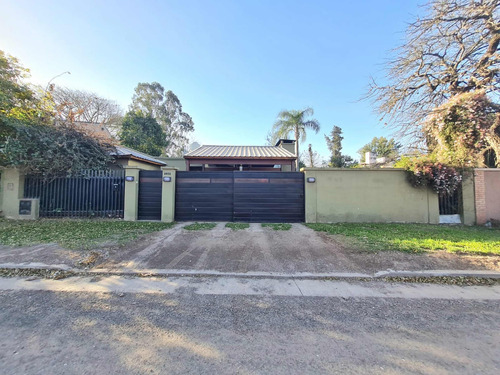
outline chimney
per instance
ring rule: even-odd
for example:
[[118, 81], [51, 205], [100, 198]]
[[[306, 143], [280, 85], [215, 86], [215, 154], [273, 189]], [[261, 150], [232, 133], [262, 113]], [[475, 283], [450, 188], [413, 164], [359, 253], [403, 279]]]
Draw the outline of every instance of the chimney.
[[295, 155], [295, 140], [283, 139], [279, 139], [275, 146], [284, 148], [285, 149]]

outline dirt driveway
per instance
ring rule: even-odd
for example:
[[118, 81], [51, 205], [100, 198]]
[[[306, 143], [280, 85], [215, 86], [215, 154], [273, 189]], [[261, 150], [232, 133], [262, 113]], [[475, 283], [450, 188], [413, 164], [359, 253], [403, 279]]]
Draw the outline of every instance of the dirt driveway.
[[301, 224], [293, 224], [291, 230], [283, 231], [264, 228], [259, 224], [250, 224], [250, 228], [236, 231], [225, 227], [225, 223], [218, 223], [214, 229], [191, 231], [183, 228], [187, 223], [180, 223], [169, 229], [143, 237], [122, 247], [106, 247], [92, 251], [67, 250], [55, 244], [49, 244], [18, 248], [0, 246], [0, 264], [32, 266], [55, 265], [59, 267], [86, 267], [120, 269], [137, 269], [194, 270], [228, 272], [325, 273], [345, 272], [366, 273], [389, 270], [500, 270], [500, 257], [485, 256], [459, 255], [442, 252], [417, 255], [391, 251], [371, 252], [349, 247], [345, 238], [315, 231]]
[[289, 273], [308, 272], [315, 273], [338, 272], [352, 272], [369, 273], [384, 270], [469, 269], [494, 269], [499, 268], [490, 257], [472, 256], [460, 256], [443, 252], [430, 254], [416, 255], [390, 251], [374, 253], [347, 248], [342, 238], [315, 231], [301, 224], [293, 224], [289, 231], [279, 231], [263, 227], [259, 224], [251, 224], [249, 229], [235, 231], [225, 227], [225, 223], [218, 223], [215, 229], [191, 231], [182, 228], [189, 223], [181, 223], [170, 229], [163, 231], [123, 248], [110, 251], [109, 258], [97, 267], [101, 268], [203, 270], [226, 272], [270, 272]]

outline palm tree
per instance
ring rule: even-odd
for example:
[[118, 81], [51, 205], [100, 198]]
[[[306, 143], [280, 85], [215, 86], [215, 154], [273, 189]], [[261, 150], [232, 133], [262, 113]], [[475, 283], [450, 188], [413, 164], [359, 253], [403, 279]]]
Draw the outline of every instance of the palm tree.
[[303, 110], [286, 110], [282, 111], [278, 114], [278, 118], [273, 126], [273, 132], [278, 135], [279, 138], [287, 138], [292, 131], [295, 136], [295, 153], [297, 157], [296, 162], [296, 170], [299, 170], [299, 142], [302, 143], [306, 140], [306, 130], [310, 129], [318, 133], [320, 129], [320, 123], [315, 119], [306, 120], [305, 118], [314, 114], [313, 108], [308, 107]]

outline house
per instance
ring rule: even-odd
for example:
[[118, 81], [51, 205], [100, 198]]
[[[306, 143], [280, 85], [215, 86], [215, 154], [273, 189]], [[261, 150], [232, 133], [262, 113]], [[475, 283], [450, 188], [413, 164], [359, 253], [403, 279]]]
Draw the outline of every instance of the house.
[[132, 167], [136, 167], [140, 168], [144, 170], [159, 170], [163, 166], [168, 166], [165, 162], [149, 155], [124, 146], [115, 146], [117, 152], [112, 154], [115, 158], [115, 162], [114, 166], [119, 168]]
[[[295, 164], [297, 157], [294, 152], [295, 140], [280, 139], [275, 146], [241, 146], [205, 145], [187, 153], [184, 156], [187, 171], [231, 171], [235, 170], [246, 171], [295, 171]], [[162, 159], [168, 163], [169, 160]]]
[[[115, 145], [116, 151], [111, 154], [114, 158], [116, 162], [109, 166], [112, 169], [119, 169], [127, 167], [137, 167], [146, 170], [159, 170], [162, 166], [166, 166], [166, 163], [152, 156], [121, 145]], [[86, 135], [107, 143], [116, 144], [118, 141], [104, 124], [87, 122], [75, 121], [73, 124], [78, 130]]]

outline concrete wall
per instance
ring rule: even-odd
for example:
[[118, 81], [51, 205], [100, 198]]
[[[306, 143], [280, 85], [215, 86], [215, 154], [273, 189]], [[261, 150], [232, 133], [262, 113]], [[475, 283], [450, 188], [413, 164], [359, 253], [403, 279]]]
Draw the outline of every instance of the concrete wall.
[[481, 225], [492, 219], [500, 220], [500, 169], [475, 169], [475, 194], [476, 216], [477, 224]]
[[157, 157], [157, 159], [162, 161], [167, 164], [168, 167], [172, 167], [177, 169], [179, 171], [186, 171], [186, 160], [182, 157]]
[[475, 194], [474, 187], [474, 174], [471, 172], [466, 172], [463, 177], [462, 186], [462, 193], [461, 216], [461, 220], [463, 224], [468, 225], [472, 225], [476, 224]]
[[[430, 188], [414, 188], [408, 183], [405, 171], [400, 169], [379, 169], [375, 170], [359, 169], [328, 169], [304, 168], [305, 178], [306, 222], [310, 223], [347, 222], [405, 222], [438, 224], [439, 220], [438, 196]], [[315, 178], [315, 183], [308, 183], [307, 178]]]

